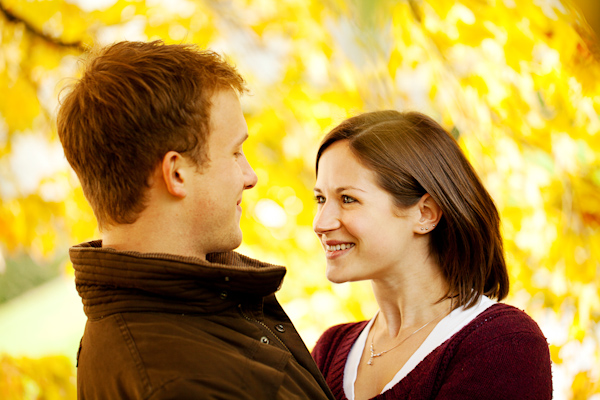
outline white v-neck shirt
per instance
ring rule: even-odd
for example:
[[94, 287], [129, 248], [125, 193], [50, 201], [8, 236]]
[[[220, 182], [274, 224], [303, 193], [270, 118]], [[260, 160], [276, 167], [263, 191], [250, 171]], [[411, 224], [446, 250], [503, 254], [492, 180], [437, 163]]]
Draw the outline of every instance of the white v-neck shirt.
[[[496, 302], [482, 295], [476, 306], [465, 310], [464, 307], [457, 308], [440, 321], [421, 345], [396, 374], [392, 380], [383, 388], [382, 393], [388, 390], [398, 383], [420, 363], [425, 357], [473, 320], [484, 311]], [[344, 371], [343, 383], [344, 391], [348, 400], [354, 400], [354, 385], [356, 380], [358, 367], [361, 358], [366, 345], [367, 338], [376, 316], [376, 314], [365, 327], [353, 345], [348, 356]]]

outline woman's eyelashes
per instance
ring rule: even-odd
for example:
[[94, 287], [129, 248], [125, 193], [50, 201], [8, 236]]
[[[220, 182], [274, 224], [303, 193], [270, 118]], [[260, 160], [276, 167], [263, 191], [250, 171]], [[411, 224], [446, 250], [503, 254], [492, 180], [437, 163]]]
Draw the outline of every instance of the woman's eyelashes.
[[347, 195], [342, 195], [341, 198], [342, 198], [342, 202], [346, 204], [352, 203], [356, 202], [356, 199]]
[[[350, 196], [346, 195], [341, 195], [340, 198], [341, 202], [345, 204], [349, 204], [357, 202], [358, 201], [354, 198]], [[326, 198], [322, 195], [315, 195], [315, 200], [317, 204], [323, 204], [326, 202]]]

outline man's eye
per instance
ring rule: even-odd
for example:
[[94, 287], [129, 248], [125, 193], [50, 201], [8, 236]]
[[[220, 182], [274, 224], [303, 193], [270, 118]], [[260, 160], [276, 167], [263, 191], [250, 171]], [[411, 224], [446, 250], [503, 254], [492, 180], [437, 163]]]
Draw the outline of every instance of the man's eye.
[[343, 203], [352, 203], [356, 201], [356, 200], [351, 197], [346, 195], [342, 195], [342, 199]]

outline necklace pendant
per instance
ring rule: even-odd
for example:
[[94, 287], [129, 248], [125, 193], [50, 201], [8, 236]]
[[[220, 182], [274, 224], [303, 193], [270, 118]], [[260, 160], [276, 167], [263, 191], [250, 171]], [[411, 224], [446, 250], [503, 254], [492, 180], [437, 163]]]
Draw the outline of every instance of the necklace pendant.
[[374, 358], [379, 356], [379, 354], [375, 354], [374, 352], [373, 343], [371, 343], [370, 348], [370, 357], [367, 363], [367, 365], [372, 366], [373, 364], [373, 360]]
[[369, 366], [373, 365], [373, 359], [381, 356], [397, 348], [406, 341], [414, 335], [423, 329], [432, 322], [439, 318], [443, 313], [439, 313], [436, 317], [425, 324], [407, 336], [402, 340], [394, 346], [386, 350], [376, 353], [374, 351], [374, 334], [371, 340], [370, 349], [370, 357], [367, 363]]

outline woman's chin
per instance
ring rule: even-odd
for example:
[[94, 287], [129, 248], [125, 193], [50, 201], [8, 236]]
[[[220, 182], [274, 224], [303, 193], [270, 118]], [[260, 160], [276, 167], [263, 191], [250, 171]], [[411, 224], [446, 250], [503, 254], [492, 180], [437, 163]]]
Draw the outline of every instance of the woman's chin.
[[347, 282], [350, 280], [344, 274], [340, 273], [341, 271], [333, 269], [327, 268], [326, 273], [326, 277], [330, 282], [338, 284]]

